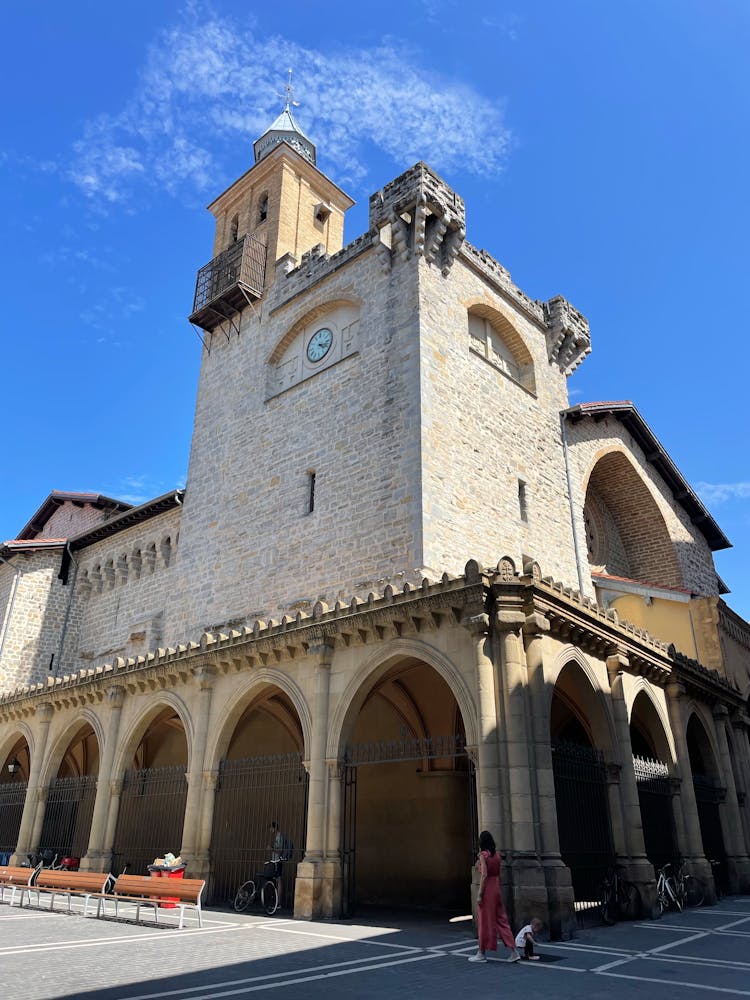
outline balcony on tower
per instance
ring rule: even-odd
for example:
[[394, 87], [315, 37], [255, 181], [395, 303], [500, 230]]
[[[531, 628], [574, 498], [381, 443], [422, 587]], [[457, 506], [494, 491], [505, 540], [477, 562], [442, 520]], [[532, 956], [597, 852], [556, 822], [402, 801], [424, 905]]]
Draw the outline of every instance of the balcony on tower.
[[198, 271], [193, 308], [188, 321], [209, 332], [242, 310], [245, 306], [261, 297], [264, 287], [267, 250], [265, 245], [250, 235], [246, 235], [235, 241], [225, 250]]

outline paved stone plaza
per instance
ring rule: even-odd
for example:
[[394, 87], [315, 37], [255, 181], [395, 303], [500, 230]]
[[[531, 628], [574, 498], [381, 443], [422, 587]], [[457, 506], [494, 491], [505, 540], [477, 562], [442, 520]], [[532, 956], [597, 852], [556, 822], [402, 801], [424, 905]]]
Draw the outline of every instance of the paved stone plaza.
[[700, 997], [715, 993], [750, 997], [750, 957], [746, 950], [750, 937], [750, 899], [734, 897], [713, 906], [651, 921], [583, 931], [575, 941], [541, 944], [542, 962], [468, 964], [466, 958], [475, 950], [469, 923], [410, 917], [366, 926], [354, 923], [316, 923], [215, 912], [206, 915], [203, 928], [176, 929], [170, 913], [160, 913], [159, 928], [65, 914], [0, 906], [1, 948], [6, 995], [16, 1000], [93, 997], [121, 1000], [161, 1000], [166, 997], [205, 1000], [268, 993], [279, 999], [344, 997], [387, 998], [523, 997], [652, 998]]

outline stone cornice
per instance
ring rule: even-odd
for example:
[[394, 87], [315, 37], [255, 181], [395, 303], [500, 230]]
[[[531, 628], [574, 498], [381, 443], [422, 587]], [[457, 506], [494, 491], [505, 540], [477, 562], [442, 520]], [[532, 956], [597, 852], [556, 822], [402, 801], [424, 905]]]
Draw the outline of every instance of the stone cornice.
[[549, 634], [603, 660], [618, 654], [629, 672], [640, 675], [661, 686], [675, 681], [710, 704], [725, 704], [736, 713], [745, 707], [739, 692], [725, 678], [653, 638], [648, 632], [620, 619], [615, 609], [602, 609], [593, 600], [550, 578], [543, 578], [538, 563], [529, 563], [519, 575], [511, 558], [503, 557], [495, 569], [482, 570], [476, 561], [469, 560], [461, 577], [444, 576], [436, 583], [424, 578], [419, 588], [406, 583], [399, 592], [388, 584], [381, 593], [337, 603], [332, 609], [318, 601], [309, 615], [301, 613], [224, 632], [204, 633], [200, 641], [164, 648], [136, 658], [117, 658], [113, 663], [23, 688], [0, 697], [0, 722], [43, 713], [51, 705], [57, 708], [102, 703], [115, 682], [130, 693], [157, 691], [190, 682], [197, 669], [205, 677], [276, 665], [312, 655], [322, 644], [335, 649], [363, 646], [404, 636], [425, 634], [446, 624], [466, 626], [484, 611], [488, 598], [495, 606], [487, 621], [490, 630], [502, 620], [511, 630], [526, 631], [529, 623], [539, 632], [539, 621], [549, 622]]

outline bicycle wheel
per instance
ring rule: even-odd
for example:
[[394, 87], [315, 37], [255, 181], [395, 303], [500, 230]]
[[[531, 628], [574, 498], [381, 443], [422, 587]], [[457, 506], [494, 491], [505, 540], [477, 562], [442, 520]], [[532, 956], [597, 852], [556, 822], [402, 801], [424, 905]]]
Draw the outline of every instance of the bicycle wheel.
[[255, 893], [255, 884], [253, 880], [248, 880], [239, 888], [234, 899], [234, 909], [238, 912], [243, 912], [248, 906]]
[[685, 876], [685, 904], [688, 906], [693, 906], [697, 907], [702, 905], [704, 901], [704, 893], [701, 884], [691, 876]]
[[606, 880], [603, 884], [600, 891], [600, 897], [601, 901], [600, 906], [601, 920], [608, 925], [612, 925], [617, 922], [619, 907], [617, 901], [615, 888], [612, 882]]
[[262, 889], [262, 901], [265, 912], [269, 915], [273, 915], [278, 908], [279, 904], [278, 891], [274, 880], [270, 879], [264, 885]]
[[641, 905], [641, 898], [639, 890], [635, 884], [625, 881], [621, 881], [619, 885], [619, 898], [621, 914], [626, 919], [636, 919], [640, 918], [642, 910]]
[[673, 878], [669, 877], [666, 881], [665, 887], [667, 897], [671, 906], [672, 906], [679, 912], [681, 912], [683, 908], [678, 895], [678, 888]]

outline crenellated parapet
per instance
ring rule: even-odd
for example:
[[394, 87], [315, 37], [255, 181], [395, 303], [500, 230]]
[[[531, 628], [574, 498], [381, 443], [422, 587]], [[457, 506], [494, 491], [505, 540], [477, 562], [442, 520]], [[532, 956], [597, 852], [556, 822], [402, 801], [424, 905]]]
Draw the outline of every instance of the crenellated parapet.
[[555, 362], [565, 375], [570, 375], [591, 351], [591, 342], [589, 324], [585, 317], [578, 311], [562, 296], [555, 296], [543, 304], [544, 316], [547, 331], [548, 353], [550, 362]]
[[383, 233], [383, 244], [390, 246], [392, 259], [405, 259], [412, 255], [421, 256], [427, 261], [440, 267], [444, 274], [448, 273], [462, 246], [466, 236], [464, 200], [423, 162], [419, 162], [369, 198], [369, 227]]

